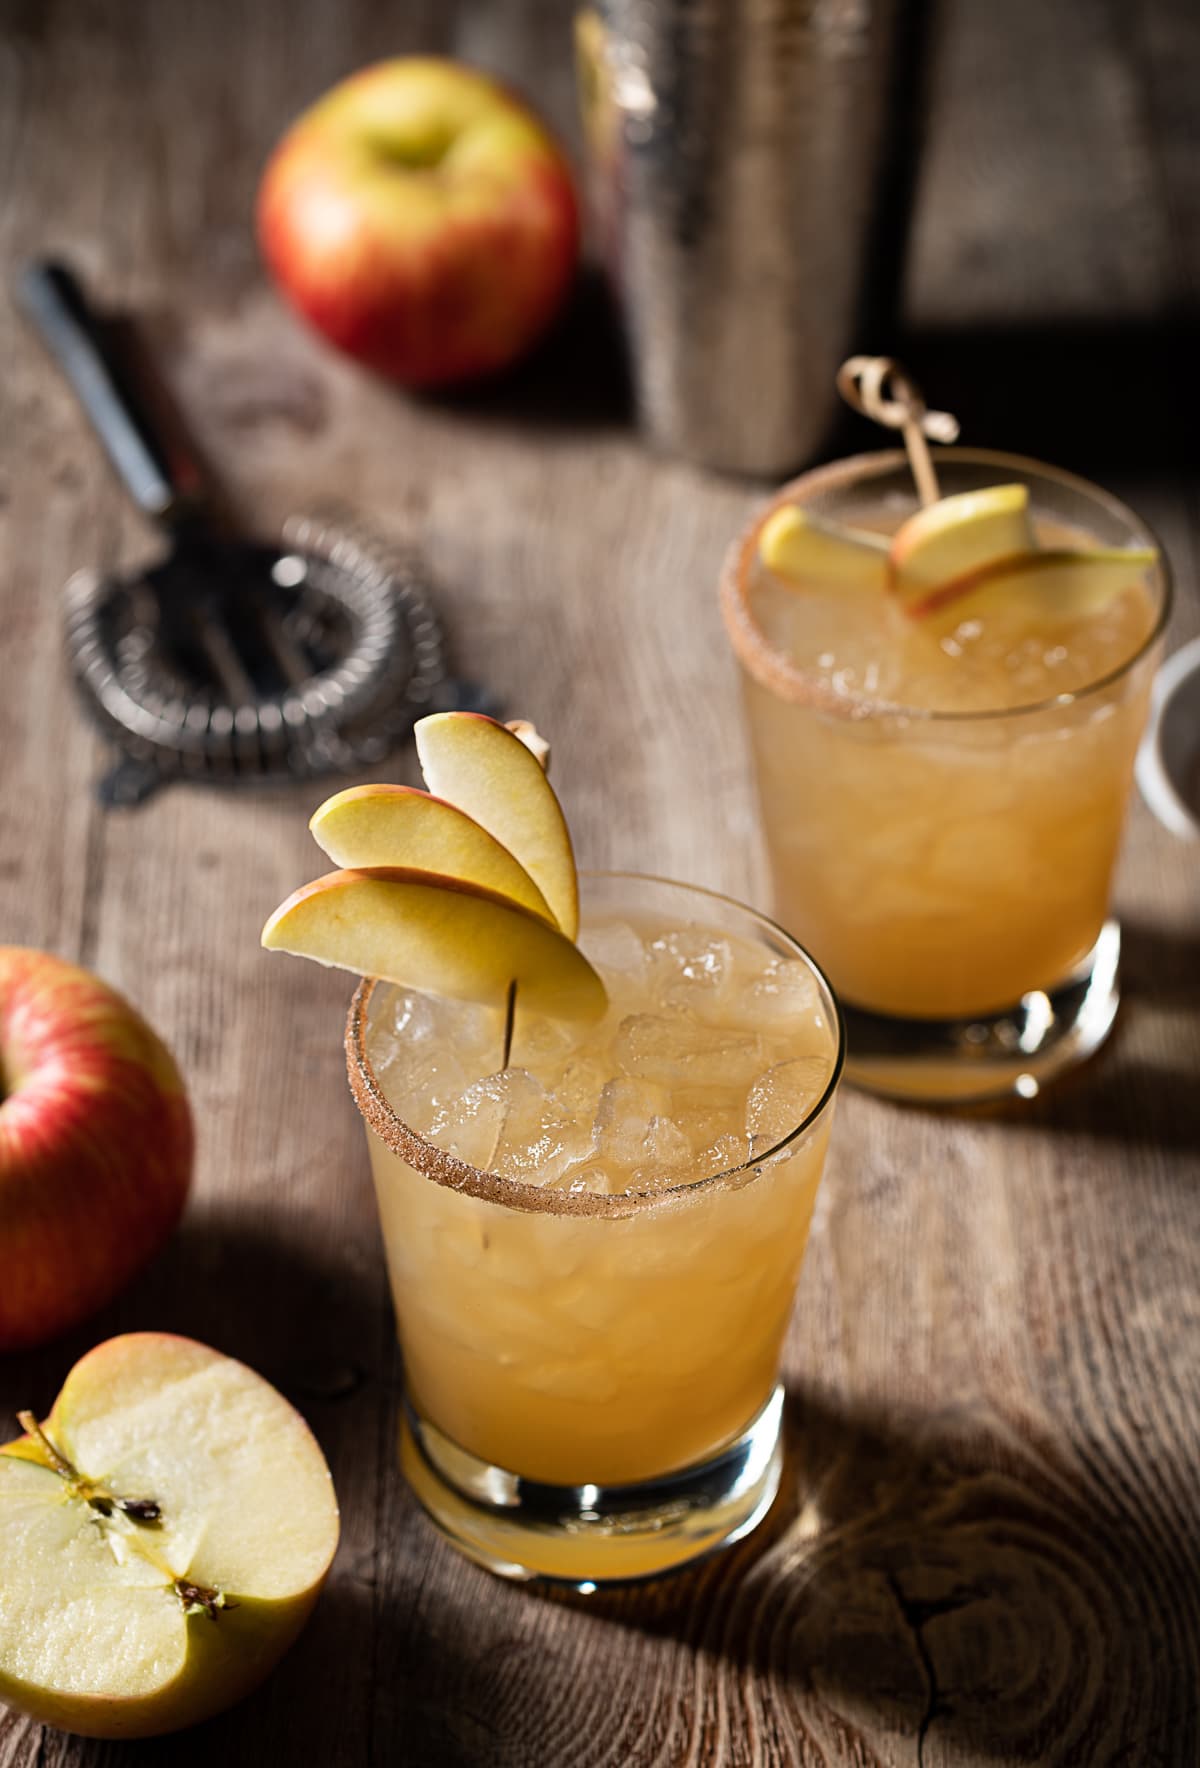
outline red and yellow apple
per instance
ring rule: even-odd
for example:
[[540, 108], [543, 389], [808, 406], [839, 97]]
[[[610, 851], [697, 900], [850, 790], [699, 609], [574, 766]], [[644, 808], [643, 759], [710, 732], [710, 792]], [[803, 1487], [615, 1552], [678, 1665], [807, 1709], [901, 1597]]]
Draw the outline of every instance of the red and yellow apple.
[[265, 260], [289, 300], [328, 340], [370, 367], [410, 387], [431, 387], [501, 370], [528, 349], [553, 319], [573, 282], [578, 253], [578, 212], [573, 180], [562, 154], [540, 121], [507, 90], [475, 70], [445, 59], [416, 57], [380, 62], [338, 85], [296, 121], [278, 145], [265, 171], [258, 198], [258, 234]]
[[132, 1738], [173, 1731], [223, 1710], [258, 1685], [300, 1631], [320, 1591], [339, 1539], [338, 1509], [328, 1466], [304, 1420], [270, 1384], [243, 1364], [186, 1338], [139, 1332], [104, 1342], [74, 1366], [44, 1424], [23, 1412], [24, 1437], [0, 1449], [0, 1701], [42, 1722], [91, 1737]]
[[0, 946], [0, 1351], [37, 1345], [64, 1331], [110, 1300], [163, 1243], [182, 1213], [190, 1180], [193, 1146], [192, 1122], [181, 1076], [163, 1043], [127, 1001], [91, 974], [44, 952]]

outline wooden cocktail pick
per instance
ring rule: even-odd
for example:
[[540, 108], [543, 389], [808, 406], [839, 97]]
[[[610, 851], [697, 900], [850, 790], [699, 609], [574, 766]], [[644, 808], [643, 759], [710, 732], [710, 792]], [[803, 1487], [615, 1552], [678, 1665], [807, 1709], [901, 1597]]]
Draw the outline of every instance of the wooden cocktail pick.
[[854, 356], [844, 361], [836, 377], [837, 390], [850, 406], [881, 425], [901, 432], [921, 503], [926, 506], [937, 501], [940, 493], [926, 438], [945, 444], [953, 443], [959, 435], [959, 422], [949, 413], [927, 409], [922, 392], [907, 371], [894, 358]]

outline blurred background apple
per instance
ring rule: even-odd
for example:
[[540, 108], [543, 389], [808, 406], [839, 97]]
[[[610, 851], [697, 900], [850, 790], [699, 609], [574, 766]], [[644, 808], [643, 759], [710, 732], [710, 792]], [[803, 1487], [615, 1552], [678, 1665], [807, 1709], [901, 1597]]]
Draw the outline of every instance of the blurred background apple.
[[561, 306], [574, 278], [580, 233], [573, 180], [562, 153], [538, 119], [501, 85], [463, 65], [435, 57], [384, 61], [339, 84], [286, 132], [265, 170], [258, 201], [258, 236], [266, 261], [288, 299], [330, 342], [379, 372], [411, 387], [434, 387], [498, 371], [517, 359], [543, 333]]

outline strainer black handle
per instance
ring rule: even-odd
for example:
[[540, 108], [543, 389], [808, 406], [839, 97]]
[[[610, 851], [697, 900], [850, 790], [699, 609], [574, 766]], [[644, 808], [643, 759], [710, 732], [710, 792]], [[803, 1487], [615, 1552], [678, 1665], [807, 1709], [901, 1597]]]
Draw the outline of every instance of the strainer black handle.
[[41, 260], [26, 267], [15, 288], [18, 304], [69, 381], [129, 494], [143, 512], [162, 524], [171, 525], [195, 502], [190, 487], [199, 477], [191, 462], [183, 459], [177, 441], [169, 451], [143, 404], [136, 396], [114, 346], [111, 331], [93, 310], [78, 279], [64, 264]]

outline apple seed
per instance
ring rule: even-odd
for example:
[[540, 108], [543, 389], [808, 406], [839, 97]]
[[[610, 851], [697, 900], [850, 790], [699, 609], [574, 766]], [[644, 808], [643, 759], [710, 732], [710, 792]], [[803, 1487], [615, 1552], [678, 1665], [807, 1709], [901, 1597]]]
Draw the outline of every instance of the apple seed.
[[181, 1576], [175, 1579], [173, 1587], [187, 1616], [202, 1612], [207, 1613], [209, 1619], [216, 1622], [220, 1609], [234, 1609], [239, 1605], [226, 1597], [225, 1593], [217, 1589], [197, 1584]]

